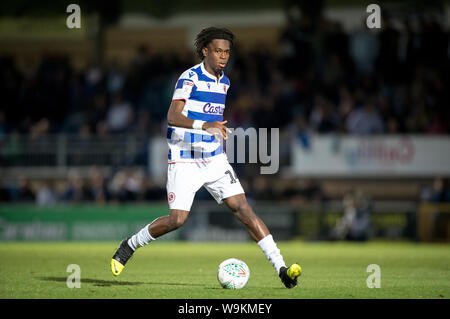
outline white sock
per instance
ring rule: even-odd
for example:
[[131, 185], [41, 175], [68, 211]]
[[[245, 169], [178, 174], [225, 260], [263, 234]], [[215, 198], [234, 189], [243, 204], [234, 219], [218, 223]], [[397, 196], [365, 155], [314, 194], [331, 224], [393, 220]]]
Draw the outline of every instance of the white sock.
[[284, 266], [285, 267], [286, 266], [282, 256], [279, 249], [278, 249], [276, 244], [273, 239], [272, 235], [269, 234], [258, 242], [259, 247], [260, 247], [266, 256], [267, 258], [272, 264], [276, 270], [278, 275], [279, 274], [280, 268]]
[[148, 224], [128, 240], [128, 245], [134, 250], [135, 250], [140, 247], [146, 246], [151, 242], [149, 241], [156, 240], [150, 234], [148, 229], [150, 224]]

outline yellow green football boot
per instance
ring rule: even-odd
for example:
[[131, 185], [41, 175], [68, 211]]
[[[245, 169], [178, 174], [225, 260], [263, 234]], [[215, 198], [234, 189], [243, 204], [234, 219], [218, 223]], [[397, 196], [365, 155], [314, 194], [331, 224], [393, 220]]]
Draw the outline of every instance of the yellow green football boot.
[[128, 244], [128, 239], [130, 238], [127, 238], [122, 241], [117, 250], [113, 256], [111, 260], [111, 270], [113, 274], [113, 275], [117, 276], [121, 273], [125, 266], [127, 262], [132, 256], [134, 252], [134, 251]]
[[301, 275], [302, 271], [301, 267], [297, 264], [292, 264], [289, 268], [283, 267], [281, 267], [280, 271], [279, 276], [284, 285], [288, 288], [293, 288], [297, 286], [297, 278]]

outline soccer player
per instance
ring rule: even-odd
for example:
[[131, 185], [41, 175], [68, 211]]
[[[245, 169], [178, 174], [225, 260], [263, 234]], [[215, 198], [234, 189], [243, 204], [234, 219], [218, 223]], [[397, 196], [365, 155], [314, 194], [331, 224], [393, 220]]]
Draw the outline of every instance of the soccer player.
[[230, 87], [230, 81], [223, 71], [229, 59], [235, 35], [225, 28], [210, 27], [202, 30], [197, 36], [195, 42], [196, 53], [202, 62], [183, 72], [177, 82], [167, 117], [168, 123], [167, 138], [169, 149], [168, 159], [167, 190], [170, 214], [156, 219], [132, 236], [123, 240], [111, 260], [111, 270], [114, 275], [120, 275], [127, 262], [137, 249], [147, 245], [157, 238], [182, 226], [187, 218], [196, 192], [203, 186], [207, 189], [220, 205], [223, 201], [245, 226], [250, 236], [260, 247], [277, 272], [283, 283], [288, 289], [297, 286], [297, 278], [301, 273], [301, 266], [294, 264], [287, 268], [279, 249], [265, 224], [254, 212], [248, 203], [243, 189], [221, 146], [220, 139], [226, 139], [229, 131], [223, 118], [226, 94]]

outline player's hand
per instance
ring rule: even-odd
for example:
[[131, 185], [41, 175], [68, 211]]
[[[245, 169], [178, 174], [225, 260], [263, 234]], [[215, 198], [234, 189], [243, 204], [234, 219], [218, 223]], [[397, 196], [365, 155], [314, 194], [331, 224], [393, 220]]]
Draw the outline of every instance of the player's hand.
[[220, 141], [219, 137], [221, 136], [223, 139], [227, 139], [227, 132], [229, 133], [233, 132], [231, 130], [227, 128], [224, 124], [228, 123], [227, 122], [226, 120], [224, 121], [207, 122], [203, 124], [203, 129], [211, 134], [219, 141]]

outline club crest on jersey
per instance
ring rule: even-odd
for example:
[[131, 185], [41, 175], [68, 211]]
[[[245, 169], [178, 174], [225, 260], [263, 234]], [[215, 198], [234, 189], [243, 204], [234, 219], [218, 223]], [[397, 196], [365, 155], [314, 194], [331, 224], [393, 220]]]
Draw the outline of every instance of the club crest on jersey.
[[194, 72], [190, 71], [192, 72], [189, 72], [189, 77], [190, 79], [193, 75], [194, 77]]
[[175, 194], [172, 192], [171, 191], [168, 195], [168, 199], [169, 203], [172, 203], [175, 199]]
[[226, 93], [226, 86], [224, 84], [223, 88], [225, 93]]
[[210, 88], [210, 83], [207, 84], [208, 88], [209, 90]]

